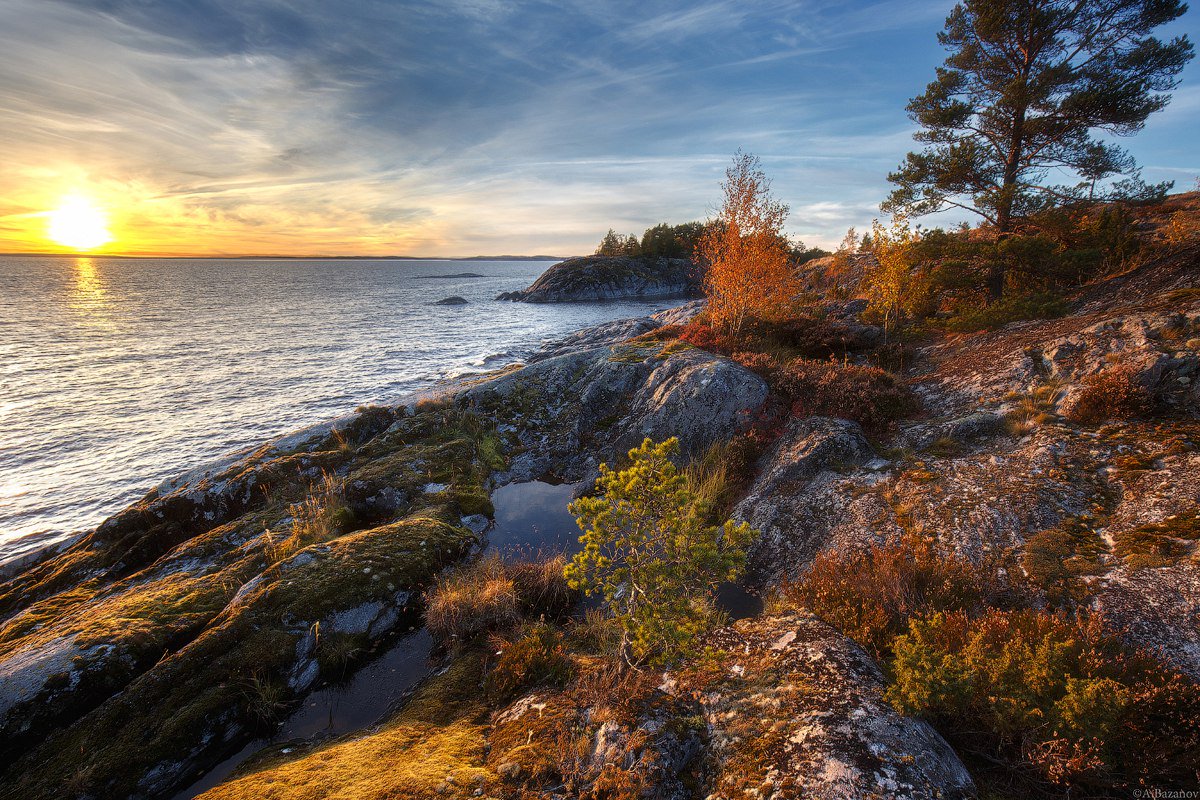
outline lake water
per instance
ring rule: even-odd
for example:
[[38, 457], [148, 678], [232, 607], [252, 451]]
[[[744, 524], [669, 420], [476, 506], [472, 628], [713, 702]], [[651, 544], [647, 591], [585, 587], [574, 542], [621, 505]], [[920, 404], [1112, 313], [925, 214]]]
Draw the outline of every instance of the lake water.
[[[223, 454], [349, 411], [361, 404], [391, 402], [440, 378], [500, 366], [582, 326], [652, 312], [665, 304], [636, 302], [541, 305], [493, 301], [495, 294], [529, 285], [551, 263], [355, 260], [185, 260], [0, 257], [0, 563], [32, 545], [90, 529], [162, 480]], [[456, 295], [470, 301], [464, 306], [438, 306], [434, 301]]]

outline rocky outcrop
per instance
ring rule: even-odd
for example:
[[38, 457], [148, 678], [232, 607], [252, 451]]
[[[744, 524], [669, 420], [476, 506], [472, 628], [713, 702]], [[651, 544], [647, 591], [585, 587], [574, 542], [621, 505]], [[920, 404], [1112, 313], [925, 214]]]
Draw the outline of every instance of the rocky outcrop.
[[706, 797], [755, 797], [767, 800], [799, 797], [835, 800], [927, 799], [950, 800], [975, 796], [973, 781], [951, 747], [925, 722], [900, 715], [883, 700], [884, 678], [863, 650], [832, 628], [807, 614], [744, 620], [714, 633], [707, 644], [725, 656], [719, 661], [724, 674], [684, 674], [667, 680], [673, 692], [696, 689], [706, 726]]
[[[759, 466], [759, 475], [736, 512], [764, 532], [750, 553], [753, 577], [767, 585], [806, 566], [819, 551], [840, 552], [895, 540], [907, 532], [929, 536], [976, 562], [1007, 550], [1020, 561], [1036, 534], [1081, 520], [1095, 533], [1101, 554], [1093, 574], [1084, 579], [1086, 600], [1131, 642], [1162, 654], [1174, 667], [1200, 678], [1200, 609], [1195, 590], [1195, 566], [1200, 555], [1195, 530], [1183, 523], [1200, 510], [1200, 314], [1195, 253], [1186, 252], [1082, 292], [1076, 314], [1062, 319], [1013, 323], [997, 331], [937, 340], [918, 351], [911, 366], [925, 414], [904, 424], [874, 455], [844, 424], [818, 420], [793, 421]], [[1071, 414], [1089, 381], [1119, 368], [1155, 399], [1141, 414], [1114, 411], [1115, 419], [1077, 423]]]
[[585, 328], [563, 338], [544, 345], [527, 360], [531, 363], [566, 354], [622, 343], [667, 325], [685, 324], [702, 311], [705, 306], [705, 300], [695, 300], [648, 316], [618, 320]]
[[691, 262], [685, 259], [647, 258], [609, 256], [585, 256], [566, 260], [551, 267], [525, 290], [503, 293], [496, 299], [537, 303], [549, 303], [685, 297], [697, 293], [698, 285]]
[[549, 475], [568, 481], [589, 480], [597, 475], [600, 461], [611, 461], [649, 436], [656, 440], [678, 437], [684, 458], [694, 456], [748, 426], [768, 396], [768, 388], [761, 378], [733, 361], [690, 347], [674, 349], [660, 341], [644, 341], [580, 351], [539, 361], [521, 370], [472, 387], [462, 396], [471, 407], [510, 420], [522, 448], [505, 473], [496, 477], [501, 482], [530, 480]]
[[451, 297], [444, 298], [435, 302], [434, 305], [447, 306], [465, 305], [469, 302], [464, 298], [460, 296], [449, 296]]
[[822, 548], [828, 531], [826, 520], [832, 515], [829, 502], [847, 502], [837, 488], [843, 474], [870, 461], [874, 454], [860, 427], [855, 422], [823, 417], [791, 419], [778, 440], [757, 466], [758, 477], [733, 513], [735, 517], [748, 523], [762, 534], [750, 549], [749, 560], [752, 577], [758, 583], [776, 582], [785, 575], [794, 574]]

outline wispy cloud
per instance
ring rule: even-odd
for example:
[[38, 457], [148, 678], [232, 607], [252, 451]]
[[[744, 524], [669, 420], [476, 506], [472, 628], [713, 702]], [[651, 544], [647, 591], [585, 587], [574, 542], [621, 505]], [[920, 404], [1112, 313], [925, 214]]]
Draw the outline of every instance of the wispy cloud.
[[[724, 166], [738, 146], [760, 153], [781, 197], [794, 208], [789, 229], [812, 243], [836, 244], [847, 226], [867, 224], [886, 188], [886, 174], [912, 145], [903, 102], [929, 79], [942, 55], [933, 36], [952, 3], [912, 4], [897, 0], [849, 5], [828, 0], [674, 3], [657, 0], [449, 0], [437, 3], [287, 0], [7, 0], [0, 4], [0, 143], [6, 162], [0, 177], [0, 251], [44, 246], [30, 222], [70, 190], [86, 189], [111, 207], [123, 245], [145, 252], [442, 253], [585, 252], [608, 226], [635, 232], [657, 221], [701, 218], [711, 210]], [[1171, 126], [1195, 123], [1200, 114], [1193, 92], [1181, 94], [1168, 114]], [[1149, 163], [1188, 163], [1189, 157], [1156, 158], [1138, 152]]]

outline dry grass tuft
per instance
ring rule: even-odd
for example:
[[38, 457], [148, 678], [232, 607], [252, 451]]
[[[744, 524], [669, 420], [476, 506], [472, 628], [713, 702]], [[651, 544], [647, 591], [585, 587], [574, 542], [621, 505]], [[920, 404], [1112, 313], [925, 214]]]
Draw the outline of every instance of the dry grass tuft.
[[431, 634], [442, 644], [465, 643], [485, 633], [507, 632], [515, 628], [528, 616], [556, 615], [576, 604], [579, 594], [569, 588], [563, 575], [565, 560], [561, 555], [539, 560], [509, 563], [493, 552], [472, 563], [445, 574], [427, 594], [426, 623]]

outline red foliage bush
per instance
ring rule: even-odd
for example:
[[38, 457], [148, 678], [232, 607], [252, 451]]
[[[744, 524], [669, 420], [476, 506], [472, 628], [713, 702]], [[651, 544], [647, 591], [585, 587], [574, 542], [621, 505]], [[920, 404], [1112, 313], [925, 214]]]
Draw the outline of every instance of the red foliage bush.
[[1082, 390], [1065, 415], [1077, 423], [1088, 424], [1101, 422], [1112, 419], [1126, 419], [1143, 415], [1149, 412], [1153, 405], [1153, 395], [1139, 380], [1137, 370], [1127, 365], [1121, 365], [1084, 378]]
[[875, 546], [865, 551], [828, 551], [818, 554], [807, 571], [794, 581], [784, 582], [783, 595], [796, 605], [808, 609], [846, 634], [879, 658], [890, 656], [893, 639], [908, 630], [909, 620], [940, 611], [956, 610], [978, 613], [995, 603], [1007, 604], [1010, 589], [999, 582], [994, 573], [937, 546], [933, 541], [910, 533], [895, 544]]
[[713, 352], [724, 355], [729, 355], [737, 346], [736, 340], [732, 337], [717, 330], [702, 322], [691, 320], [679, 333], [678, 338], [695, 346]]
[[782, 367], [776, 380], [777, 388], [792, 400], [792, 414], [799, 416], [832, 416], [857, 422], [866, 429], [878, 432], [886, 429], [894, 421], [919, 409], [919, 403], [913, 392], [894, 375], [880, 368], [800, 359], [795, 359]]

